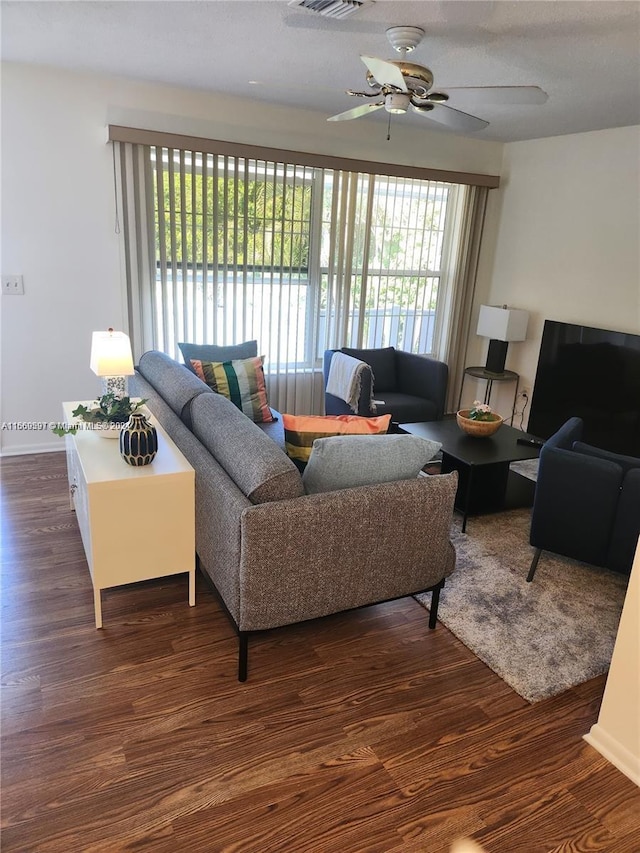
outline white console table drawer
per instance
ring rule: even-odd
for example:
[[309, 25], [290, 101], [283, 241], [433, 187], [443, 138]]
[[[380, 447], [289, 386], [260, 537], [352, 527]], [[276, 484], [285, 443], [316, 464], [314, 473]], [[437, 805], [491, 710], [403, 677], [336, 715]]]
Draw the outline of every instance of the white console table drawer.
[[[95, 627], [102, 628], [101, 590], [108, 588], [183, 572], [189, 575], [189, 605], [195, 605], [195, 475], [193, 469], [156, 420], [150, 416], [158, 432], [158, 453], [150, 465], [139, 467], [129, 466], [120, 456], [118, 440], [102, 438], [94, 430], [84, 429], [66, 437], [68, 476], [72, 505], [75, 509], [94, 590]], [[64, 422], [74, 422], [72, 413], [78, 402], [63, 403]]]

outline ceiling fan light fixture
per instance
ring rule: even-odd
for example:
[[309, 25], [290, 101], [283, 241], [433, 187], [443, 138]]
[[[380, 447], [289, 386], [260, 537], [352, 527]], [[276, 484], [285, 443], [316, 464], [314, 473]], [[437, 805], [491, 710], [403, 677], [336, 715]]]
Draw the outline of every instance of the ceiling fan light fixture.
[[410, 103], [411, 97], [409, 93], [394, 93], [386, 94], [385, 101], [385, 108], [388, 113], [395, 114], [402, 114], [406, 113]]

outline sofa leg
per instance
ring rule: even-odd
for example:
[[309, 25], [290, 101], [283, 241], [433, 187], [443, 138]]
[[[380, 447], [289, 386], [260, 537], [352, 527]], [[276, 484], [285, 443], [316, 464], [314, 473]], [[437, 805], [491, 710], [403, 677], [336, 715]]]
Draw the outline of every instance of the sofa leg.
[[429, 629], [435, 629], [437, 622], [437, 616], [439, 604], [440, 593], [446, 581], [443, 578], [437, 585], [432, 588], [432, 595], [429, 620]]
[[528, 582], [532, 582], [537, 567], [538, 561], [542, 552], [542, 549], [538, 548], [535, 552], [526, 580]]
[[238, 640], [239, 638], [238, 661], [238, 681], [243, 682], [247, 681], [248, 663], [248, 633], [243, 631], [239, 631]]

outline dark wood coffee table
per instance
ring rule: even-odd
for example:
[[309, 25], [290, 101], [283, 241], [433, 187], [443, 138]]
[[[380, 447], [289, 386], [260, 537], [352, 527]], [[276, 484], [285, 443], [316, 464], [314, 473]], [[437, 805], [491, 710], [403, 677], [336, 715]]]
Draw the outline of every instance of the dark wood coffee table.
[[532, 506], [536, 483], [510, 470], [510, 462], [537, 458], [541, 448], [517, 443], [518, 438], [535, 439], [535, 436], [503, 424], [493, 436], [481, 438], [468, 436], [458, 427], [455, 417], [448, 417], [440, 421], [399, 424], [400, 430], [416, 436], [440, 442], [442, 446], [442, 473], [447, 473], [454, 470], [458, 471], [459, 481], [456, 499], [456, 508], [463, 513], [462, 532], [466, 531], [467, 518], [471, 515], [501, 510], [518, 506]]

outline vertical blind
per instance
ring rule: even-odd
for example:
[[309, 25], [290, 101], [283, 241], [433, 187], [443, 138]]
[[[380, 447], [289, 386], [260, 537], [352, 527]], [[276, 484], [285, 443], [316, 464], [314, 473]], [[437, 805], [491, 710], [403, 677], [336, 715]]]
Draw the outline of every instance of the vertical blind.
[[312, 172], [303, 167], [155, 148], [151, 152], [155, 227], [156, 275], [153, 345], [175, 356], [179, 341], [233, 343], [249, 338], [257, 338], [264, 352], [278, 362], [304, 360], [300, 347], [305, 333], [300, 324], [307, 294]]
[[486, 189], [440, 181], [364, 173], [164, 146], [118, 142], [117, 160], [122, 211], [131, 334], [137, 356], [147, 349], [160, 349], [179, 359], [178, 342], [231, 344], [255, 338], [264, 358], [271, 405], [282, 411], [320, 413], [323, 405], [322, 356], [324, 349], [346, 345], [361, 347], [390, 346], [454, 360], [470, 312], [477, 248]]

